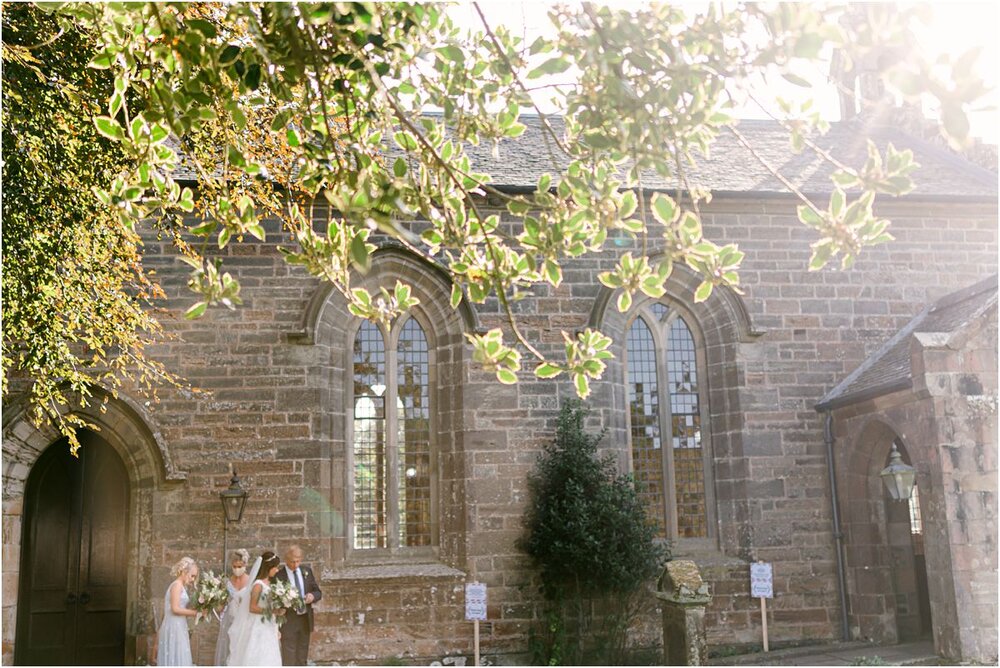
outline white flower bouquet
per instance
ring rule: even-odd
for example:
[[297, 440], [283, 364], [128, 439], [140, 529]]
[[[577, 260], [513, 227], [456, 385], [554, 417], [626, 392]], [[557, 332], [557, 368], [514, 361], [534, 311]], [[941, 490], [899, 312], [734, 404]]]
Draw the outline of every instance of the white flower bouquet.
[[274, 615], [275, 611], [280, 609], [291, 610], [300, 610], [305, 605], [296, 587], [287, 581], [278, 580], [270, 583], [270, 589], [263, 606], [262, 622], [276, 620], [279, 626], [285, 622], [285, 615]]
[[209, 613], [213, 613], [218, 617], [218, 610], [226, 606], [229, 599], [229, 591], [226, 585], [226, 581], [223, 575], [217, 575], [210, 570], [201, 575], [196, 586], [192, 606], [196, 610], [201, 614], [195, 619], [196, 626], [201, 618], [209, 619]]

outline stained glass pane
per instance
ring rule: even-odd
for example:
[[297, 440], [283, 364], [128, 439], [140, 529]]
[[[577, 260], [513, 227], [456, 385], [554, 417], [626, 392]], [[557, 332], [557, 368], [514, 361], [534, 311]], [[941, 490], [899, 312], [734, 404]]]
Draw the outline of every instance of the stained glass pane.
[[629, 330], [627, 338], [628, 385], [631, 424], [631, 439], [633, 462], [633, 471], [639, 495], [649, 520], [656, 523], [660, 535], [665, 537], [663, 490], [663, 469], [658, 399], [658, 384], [654, 340], [650, 329], [641, 318], [637, 318]]
[[399, 466], [399, 541], [401, 546], [424, 546], [432, 544], [431, 510], [431, 483], [429, 377], [428, 346], [423, 330], [415, 319], [411, 318], [406, 321], [399, 336], [397, 357], [398, 367], [398, 393], [397, 397]]
[[386, 493], [387, 489], [385, 392], [386, 388], [385, 361], [385, 342], [382, 334], [376, 325], [366, 321], [361, 325], [354, 343], [354, 441], [353, 445], [354, 467], [354, 549], [383, 548], [387, 546]]
[[698, 387], [697, 364], [694, 341], [690, 329], [682, 317], [678, 317], [671, 323], [667, 346], [667, 374], [672, 420], [672, 445], [678, 525], [678, 536], [683, 537], [707, 537], [705, 495], [704, 464], [702, 447]]

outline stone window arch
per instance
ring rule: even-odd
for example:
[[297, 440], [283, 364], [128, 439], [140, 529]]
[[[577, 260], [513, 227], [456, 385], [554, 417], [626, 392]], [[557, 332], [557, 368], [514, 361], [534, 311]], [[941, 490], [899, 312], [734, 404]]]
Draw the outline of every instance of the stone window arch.
[[[417, 558], [413, 563], [433, 561], [460, 569], [466, 560], [463, 379], [465, 366], [464, 333], [479, 330], [475, 313], [464, 304], [455, 310], [450, 305], [451, 284], [442, 269], [402, 249], [389, 246], [375, 252], [369, 273], [356, 279], [356, 285], [376, 294], [382, 286], [391, 290], [397, 280], [409, 284], [419, 303], [386, 328], [351, 315], [342, 296], [328, 285], [319, 286], [309, 305], [298, 342], [313, 346], [311, 372], [321, 390], [322, 414], [317, 417], [317, 433], [328, 446], [330, 469], [328, 506], [330, 517], [330, 562], [335, 572], [353, 572], [351, 568]], [[409, 441], [420, 448], [418, 459], [407, 462]], [[377, 456], [382, 458], [382, 478], [375, 487]], [[357, 365], [381, 365], [375, 376]], [[406, 382], [406, 373], [422, 376], [420, 383]], [[361, 480], [356, 464], [367, 466], [366, 480]], [[395, 414], [384, 410], [390, 401], [397, 405]], [[371, 411], [380, 406], [384, 412], [377, 418]], [[426, 424], [427, 436], [414, 437]], [[384, 386], [381, 398], [374, 390], [377, 385]], [[410, 479], [405, 475], [410, 468], [416, 469]]]
[[678, 304], [651, 301], [643, 304], [633, 312], [626, 336], [625, 359], [631, 470], [648, 517], [656, 524], [659, 536], [665, 539], [692, 538], [711, 538], [715, 536], [715, 524], [710, 423], [704, 383], [706, 365], [704, 348], [698, 329], [692, 329], [693, 317]]
[[[613, 406], [606, 417], [609, 443], [620, 444], [617, 454], [623, 470], [632, 471], [633, 457], [631, 442], [632, 433], [628, 385], [627, 346], [628, 333], [640, 312], [647, 312], [646, 324], [654, 317], [647, 311], [656, 303], [683, 316], [696, 348], [700, 421], [703, 453], [706, 457], [705, 495], [708, 538], [688, 538], [674, 546], [675, 554], [694, 554], [703, 549], [750, 558], [753, 542], [748, 486], [749, 468], [744, 452], [744, 412], [741, 406], [741, 390], [747, 357], [764, 333], [756, 327], [739, 295], [727, 288], [716, 288], [707, 300], [696, 303], [691, 300], [702, 278], [687, 266], [676, 265], [666, 285], [666, 293], [661, 300], [636, 299], [628, 311], [622, 314], [615, 306], [617, 291], [603, 286], [597, 290], [587, 325], [613, 337], [614, 359], [609, 360], [606, 373]], [[665, 348], [668, 339], [662, 338], [654, 344]], [[669, 433], [665, 425], [661, 425], [661, 434]], [[660, 359], [665, 359], [665, 352], [661, 351]]]

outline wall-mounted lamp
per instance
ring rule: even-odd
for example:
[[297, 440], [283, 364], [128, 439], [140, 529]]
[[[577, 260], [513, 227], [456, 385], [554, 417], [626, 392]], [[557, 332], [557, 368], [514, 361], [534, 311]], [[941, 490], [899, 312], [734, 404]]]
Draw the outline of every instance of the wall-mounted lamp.
[[894, 441], [891, 448], [889, 464], [881, 471], [880, 475], [892, 499], [897, 501], [907, 500], [911, 497], [915, 484], [916, 471], [913, 467], [904, 463]]

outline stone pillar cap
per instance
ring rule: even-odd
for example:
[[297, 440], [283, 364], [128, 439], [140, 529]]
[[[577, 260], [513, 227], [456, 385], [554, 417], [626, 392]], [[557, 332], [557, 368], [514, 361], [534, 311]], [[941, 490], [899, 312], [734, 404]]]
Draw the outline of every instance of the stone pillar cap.
[[681, 604], [707, 604], [712, 598], [709, 593], [708, 584], [704, 581], [696, 564], [690, 560], [674, 560], [666, 563], [657, 585], [657, 598]]

